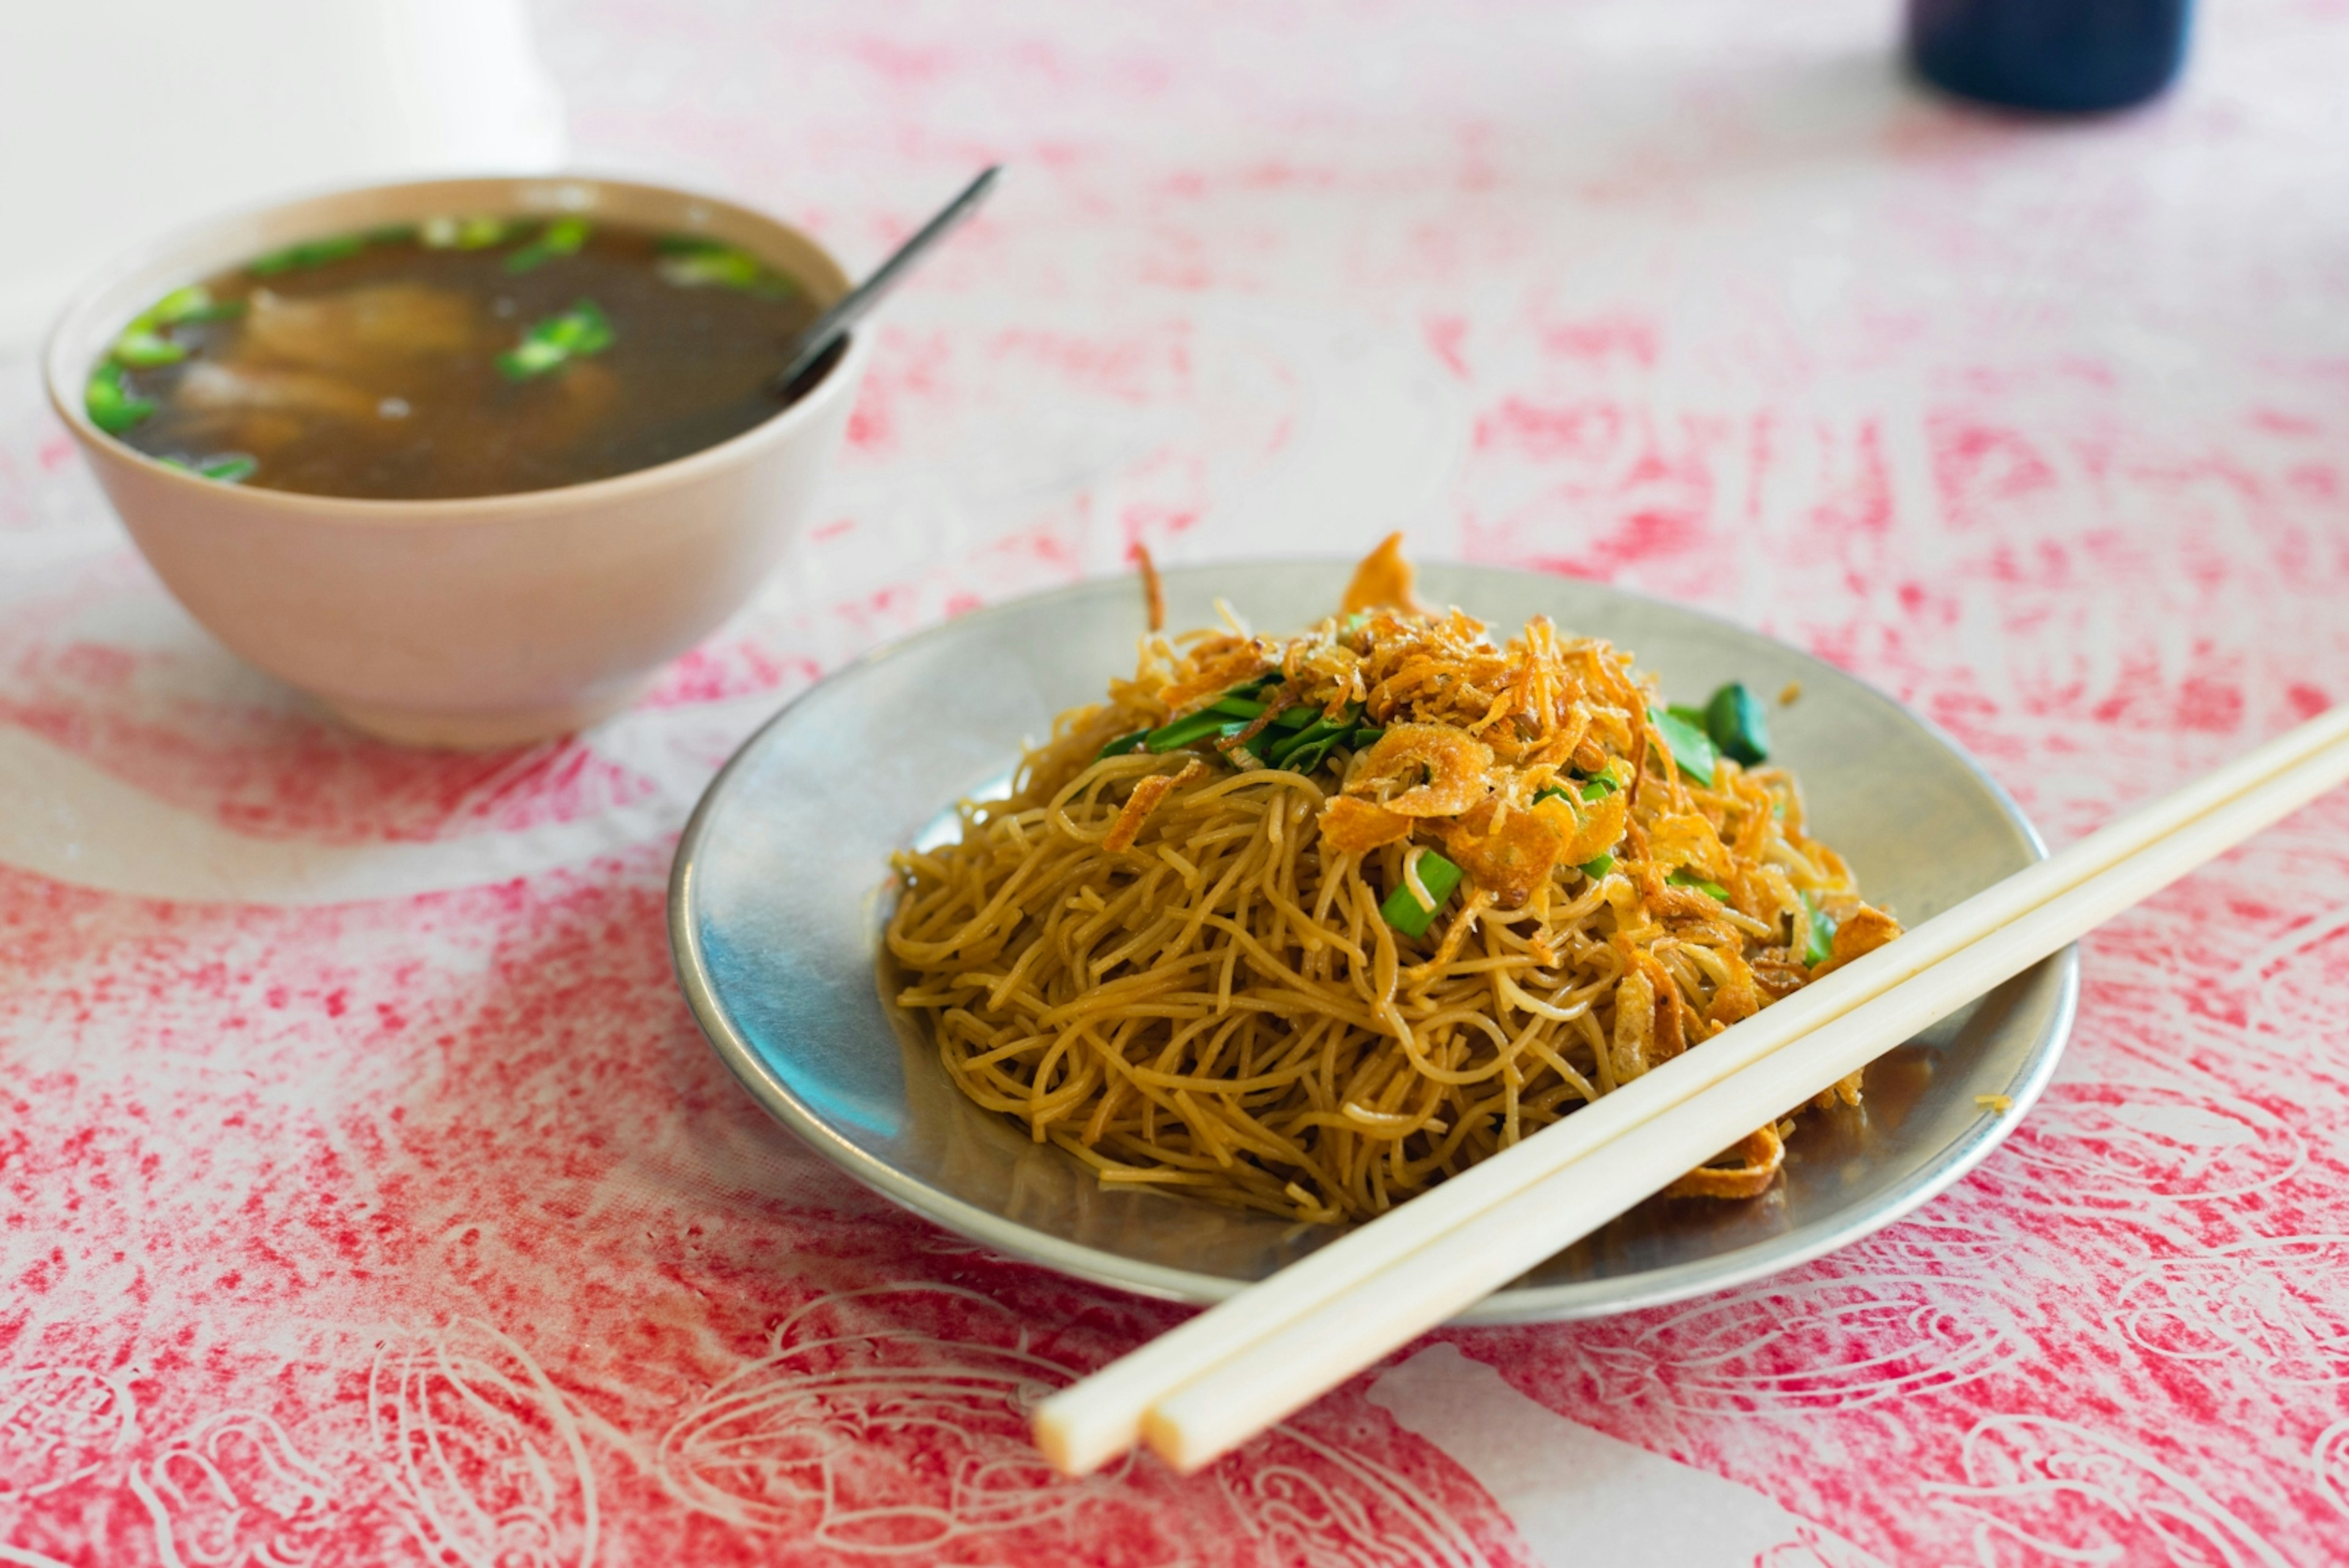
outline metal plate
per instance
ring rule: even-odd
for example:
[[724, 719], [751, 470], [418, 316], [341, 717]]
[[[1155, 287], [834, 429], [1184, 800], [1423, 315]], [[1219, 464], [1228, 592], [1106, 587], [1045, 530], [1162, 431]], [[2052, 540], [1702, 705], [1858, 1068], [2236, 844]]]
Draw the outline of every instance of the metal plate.
[[[891, 896], [886, 857], [932, 826], [952, 802], [1004, 778], [1023, 739], [1044, 736], [1059, 710], [1100, 699], [1109, 677], [1129, 671], [1143, 622], [1138, 585], [1127, 578], [1092, 583], [962, 617], [843, 670], [799, 699], [746, 743], [710, 785], [684, 834], [671, 880], [669, 927], [679, 981], [706, 1034], [734, 1074], [777, 1119], [874, 1190], [991, 1249], [1135, 1292], [1202, 1303], [1226, 1296], [1311, 1250], [1332, 1232], [1158, 1192], [1102, 1189], [1077, 1162], [958, 1095], [918, 1023], [887, 1002], [877, 938]], [[2051, 1076], [2075, 1004], [2076, 957], [2067, 950], [1869, 1068], [1864, 1117], [1805, 1116], [1778, 1190], [1745, 1204], [1651, 1200], [1483, 1303], [1462, 1321], [1501, 1322], [1588, 1317], [1713, 1291], [1792, 1266], [1888, 1225], [1948, 1186], [1995, 1146]], [[1869, 897], [1913, 925], [2042, 857], [2044, 848], [2013, 802], [1951, 739], [1899, 703], [1802, 652], [1703, 614], [1578, 580], [1486, 567], [1427, 566], [1422, 597], [1461, 606], [1506, 634], [1537, 613], [1633, 650], [1675, 701], [1695, 701], [1733, 678], [1766, 695], [1799, 680], [1801, 700], [1773, 713], [1774, 757], [1799, 774], [1815, 830], [1846, 855]], [[1170, 625], [1209, 624], [1220, 597], [1271, 633], [1309, 625], [1337, 604], [1350, 567], [1318, 562], [1234, 565], [1167, 573]], [[1976, 1096], [2011, 1098], [2007, 1115], [1985, 1113]]]

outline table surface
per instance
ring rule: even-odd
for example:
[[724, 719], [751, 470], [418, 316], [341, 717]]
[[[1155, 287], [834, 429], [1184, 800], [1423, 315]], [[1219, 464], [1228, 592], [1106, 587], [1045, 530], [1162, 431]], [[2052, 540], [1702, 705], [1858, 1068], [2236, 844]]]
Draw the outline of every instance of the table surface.
[[2349, 795], [2334, 794], [2093, 938], [2076, 1037], [2054, 1089], [1980, 1172], [1907, 1221], [1795, 1272], [1726, 1295], [1593, 1324], [1435, 1334], [1192, 1480], [1142, 1461], [1079, 1483], [1042, 1474], [1021, 1439], [1025, 1403], [1181, 1314], [988, 1255], [851, 1187], [763, 1119], [701, 1044], [671, 982], [660, 913], [674, 835], [709, 772], [763, 714], [847, 656], [972, 604], [1119, 568], [1136, 542], [1174, 562], [1354, 549], [1402, 526], [1418, 552], [1587, 575], [1706, 606], [1813, 649], [1919, 706], [1964, 740], [2060, 844], [2349, 692], [2349, 10], [2336, 0], [2242, 0], [2212, 8], [2183, 88], [2150, 110], [2077, 124], [2008, 119], [1933, 99], [1892, 68], [1889, 0], [1106, 6], [1043, 0], [974, 7], [586, 2], [541, 17], [585, 164], [699, 182], [794, 215], [866, 264], [984, 161], [1011, 165], [999, 200], [894, 306], [819, 522], [762, 597], [603, 731], [488, 757], [409, 754], [346, 736], [210, 642], [130, 553], [19, 358], [0, 394], [0, 1563], [993, 1563], [2318, 1564], [2349, 1558]]

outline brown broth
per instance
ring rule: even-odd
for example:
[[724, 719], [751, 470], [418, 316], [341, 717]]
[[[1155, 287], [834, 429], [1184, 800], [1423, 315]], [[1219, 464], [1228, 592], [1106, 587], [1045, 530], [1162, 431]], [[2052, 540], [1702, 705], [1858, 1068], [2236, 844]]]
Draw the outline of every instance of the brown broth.
[[[657, 233], [596, 222], [578, 248], [514, 272], [512, 259], [547, 227], [535, 220], [512, 223], [502, 242], [472, 249], [429, 245], [417, 234], [378, 234], [351, 254], [285, 264], [285, 253], [203, 280], [218, 315], [159, 328], [187, 357], [174, 364], [119, 369], [120, 391], [154, 408], [117, 435], [137, 450], [257, 486], [325, 495], [392, 500], [483, 496], [579, 483], [647, 468], [710, 447], [773, 417], [786, 403], [769, 385], [819, 309], [803, 289], [734, 252], [698, 270], [728, 280], [678, 281], [697, 270]], [[500, 363], [537, 325], [570, 312], [584, 299], [609, 324], [609, 343], [522, 379]], [[113, 377], [123, 349], [96, 373]]]

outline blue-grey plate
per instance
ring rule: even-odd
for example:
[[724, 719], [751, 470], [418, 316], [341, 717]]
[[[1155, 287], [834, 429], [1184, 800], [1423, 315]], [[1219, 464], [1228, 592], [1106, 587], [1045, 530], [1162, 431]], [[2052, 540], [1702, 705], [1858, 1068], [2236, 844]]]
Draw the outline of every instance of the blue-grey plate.
[[[1132, 1291], [1195, 1302], [1218, 1300], [1313, 1249], [1331, 1232], [1164, 1193], [1101, 1188], [1077, 1162], [958, 1095], [918, 1023], [892, 1006], [878, 940], [891, 899], [890, 851], [949, 825], [957, 798], [1000, 787], [1025, 739], [1043, 737], [1059, 710], [1100, 699], [1110, 676], [1129, 672], [1144, 623], [1140, 590], [1131, 578], [1092, 583], [963, 616], [840, 670], [790, 705], [740, 749], [709, 787], [683, 835], [672, 877], [668, 919], [677, 970], [696, 1017], [729, 1068], [779, 1122], [877, 1192], [991, 1249]], [[1995, 1146], [2048, 1081], [2069, 1028], [2077, 988], [2075, 955], [2067, 950], [1869, 1068], [1863, 1116], [1805, 1116], [1778, 1190], [1747, 1203], [1651, 1200], [1480, 1304], [1464, 1321], [1503, 1322], [1591, 1316], [1723, 1289], [1808, 1260], [1894, 1221], [1950, 1185]], [[1422, 570], [1422, 597], [1461, 606], [1506, 634], [1536, 613], [1633, 650], [1675, 701], [1695, 701], [1733, 678], [1766, 695], [1799, 682], [1800, 700], [1773, 711], [1774, 755], [1803, 779], [1811, 825], [1848, 858], [1868, 895], [1914, 925], [2043, 856], [2044, 848], [2013, 802], [1950, 738], [1900, 704], [1801, 651], [1701, 613], [1581, 581], [1519, 571], [1440, 565]], [[1170, 626], [1209, 624], [1220, 597], [1268, 632], [1299, 628], [1330, 612], [1350, 574], [1346, 564], [1314, 562], [1202, 566], [1165, 576]], [[2013, 1108], [1993, 1115], [1976, 1101], [2003, 1095]]]

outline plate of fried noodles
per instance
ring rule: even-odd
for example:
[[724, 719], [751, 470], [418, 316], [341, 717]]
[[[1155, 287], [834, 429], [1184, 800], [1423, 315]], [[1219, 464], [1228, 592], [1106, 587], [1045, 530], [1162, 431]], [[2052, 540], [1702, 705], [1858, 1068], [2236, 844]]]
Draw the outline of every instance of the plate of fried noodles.
[[[671, 941], [685, 994], [721, 1059], [771, 1115], [867, 1186], [988, 1249], [1144, 1293], [1203, 1302], [1225, 1296], [1806, 986], [2044, 853], [2017, 806], [1950, 738], [1899, 703], [1806, 653], [1713, 617], [1574, 578], [1463, 565], [1412, 568], [1392, 538], [1362, 562], [1246, 563], [1093, 582], [960, 617], [837, 672], [786, 708], [719, 773], [684, 833], [670, 886]], [[1721, 1289], [1812, 1258], [1899, 1219], [1981, 1160], [2038, 1095], [2067, 1034], [2078, 982], [2067, 950], [1753, 1134], [1468, 1314], [1487, 1322], [1587, 1316]]]

